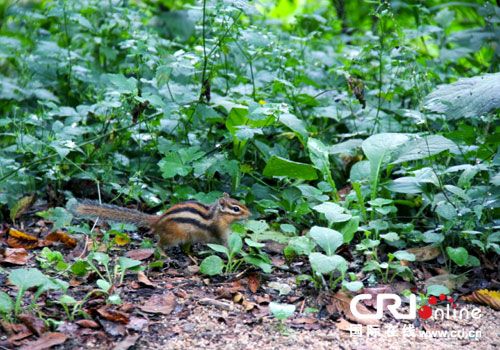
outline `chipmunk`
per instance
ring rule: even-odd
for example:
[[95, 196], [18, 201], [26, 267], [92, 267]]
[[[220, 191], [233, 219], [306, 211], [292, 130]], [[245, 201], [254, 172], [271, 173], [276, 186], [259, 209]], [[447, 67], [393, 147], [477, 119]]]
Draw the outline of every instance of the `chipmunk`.
[[228, 237], [230, 224], [236, 221], [247, 219], [251, 213], [247, 207], [235, 199], [231, 198], [226, 192], [222, 197], [209, 206], [195, 201], [188, 201], [171, 206], [163, 215], [150, 215], [139, 211], [107, 204], [100, 204], [95, 201], [85, 200], [70, 205], [70, 210], [76, 217], [91, 218], [99, 218], [112, 221], [132, 223], [138, 226], [149, 228], [159, 236], [159, 247], [162, 249], [182, 244], [197, 243], [195, 242], [225, 244]]

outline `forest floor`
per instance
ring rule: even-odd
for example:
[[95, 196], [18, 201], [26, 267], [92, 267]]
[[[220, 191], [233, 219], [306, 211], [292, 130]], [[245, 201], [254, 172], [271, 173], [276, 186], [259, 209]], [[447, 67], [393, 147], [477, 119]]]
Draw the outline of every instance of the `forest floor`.
[[[307, 264], [303, 261], [285, 262], [280, 244], [268, 242], [265, 249], [275, 266], [272, 274], [266, 274], [250, 269], [208, 278], [199, 272], [200, 252], [188, 257], [177, 249], [171, 251], [162, 268], [149, 268], [142, 272], [129, 272], [122, 283], [114, 286], [114, 293], [119, 295], [123, 302], [117, 306], [106, 302], [105, 295], [97, 294], [87, 300], [83, 307], [86, 317], [79, 315], [71, 322], [56, 301], [61, 296], [56, 293], [47, 293], [37, 300], [34, 311], [21, 313], [16, 322], [0, 321], [0, 349], [19, 348], [23, 350], [62, 349], [309, 349], [448, 349], [454, 348], [481, 349], [496, 349], [500, 343], [500, 312], [487, 307], [455, 301], [458, 309], [481, 308], [479, 319], [433, 321], [425, 320], [397, 321], [386, 313], [380, 323], [372, 327], [359, 324], [349, 311], [350, 298], [347, 294], [319, 291], [309, 284], [297, 284], [297, 276], [307, 272]], [[141, 261], [143, 266], [150, 266], [154, 261], [154, 249], [140, 249], [136, 242], [127, 248], [117, 246], [107, 251], [110, 256], [126, 256]], [[81, 277], [73, 277], [69, 282], [70, 292], [76, 300], [83, 300], [96, 286], [97, 275], [92, 273]], [[16, 267], [12, 262], [27, 268], [39, 266], [34, 254], [39, 247], [29, 253], [16, 255], [19, 261], [5, 256], [2, 265], [7, 271]], [[284, 321], [277, 320], [269, 310], [269, 302], [292, 304], [297, 308], [294, 316]], [[400, 280], [391, 284], [365, 288], [365, 293], [396, 292], [416, 286]], [[90, 248], [76, 247], [69, 249], [60, 244], [52, 250], [60, 250], [68, 261], [85, 254]], [[467, 331], [455, 337], [438, 334], [431, 338], [421, 337], [421, 332], [453, 331]], [[16, 290], [0, 273], [0, 290], [14, 297]], [[27, 306], [34, 295], [34, 290], [29, 290], [24, 299]], [[422, 267], [413, 270], [417, 277], [422, 274]], [[357, 327], [362, 327], [362, 335], [353, 334]], [[50, 319], [53, 326], [50, 331], [46, 324]], [[432, 268], [430, 264], [423, 270]]]

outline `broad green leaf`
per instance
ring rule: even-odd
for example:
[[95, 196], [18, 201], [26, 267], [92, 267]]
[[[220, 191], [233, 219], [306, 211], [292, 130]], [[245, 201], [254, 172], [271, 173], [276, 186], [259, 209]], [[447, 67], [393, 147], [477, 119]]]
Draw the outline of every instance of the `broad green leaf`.
[[410, 161], [425, 159], [447, 150], [454, 154], [458, 154], [459, 150], [456, 144], [452, 141], [440, 135], [430, 135], [432, 136], [419, 137], [407, 143], [399, 154], [397, 159], [391, 163], [395, 164]]
[[190, 147], [188, 148], [184, 148], [174, 152], [170, 152], [164, 156], [164, 157], [158, 164], [162, 172], [162, 176], [167, 179], [171, 178], [177, 175], [182, 176], [186, 176], [191, 172], [193, 168], [192, 163], [197, 160], [201, 158], [204, 154], [198, 147]]
[[53, 222], [53, 230], [57, 230], [57, 229], [66, 227], [70, 225], [73, 218], [73, 215], [64, 208], [60, 207], [52, 208], [45, 211], [38, 212], [37, 215], [45, 219]]
[[241, 237], [237, 234], [235, 233], [231, 233], [228, 240], [228, 246], [230, 255], [233, 256], [238, 253], [242, 250], [243, 244]]
[[400, 239], [399, 235], [395, 232], [388, 232], [388, 233], [380, 235], [380, 237], [389, 242], [393, 242], [398, 240]]
[[77, 260], [76, 262], [71, 265], [71, 270], [75, 275], [79, 276], [83, 276], [85, 275], [87, 271], [88, 263], [84, 260]]
[[452, 247], [448, 247], [447, 246], [446, 251], [450, 259], [458, 265], [460, 266], [464, 266], [467, 264], [469, 257], [468, 251], [463, 247], [454, 248]]
[[70, 296], [66, 294], [64, 295], [63, 295], [59, 298], [59, 302], [62, 304], [69, 305], [73, 305], [77, 303], [77, 300], [71, 296]]
[[326, 179], [331, 176], [329, 156], [328, 149], [319, 139], [309, 138], [307, 144], [308, 149], [310, 158], [315, 167], [322, 173], [324, 178]]
[[457, 216], [457, 211], [453, 205], [447, 202], [442, 202], [438, 203], [437, 208], [436, 206], [435, 212], [441, 217], [447, 220], [452, 220], [456, 218]]
[[295, 179], [313, 180], [317, 179], [317, 175], [316, 171], [313, 166], [309, 164], [296, 162], [277, 156], [274, 156], [269, 159], [263, 171], [263, 175], [269, 177], [278, 176], [282, 176]]
[[331, 223], [345, 222], [351, 219], [352, 215], [348, 213], [345, 213], [346, 210], [338, 204], [331, 202], [325, 202], [312, 208], [316, 211], [325, 215], [326, 219]]
[[221, 274], [224, 266], [224, 264], [221, 258], [215, 255], [211, 255], [204, 259], [200, 265], [200, 272], [206, 275], [212, 276]]
[[267, 261], [265, 261], [261, 255], [255, 254], [249, 254], [244, 256], [244, 261], [255, 266], [260, 268], [264, 273], [271, 273], [272, 269], [272, 265]]
[[287, 247], [288, 247], [294, 251], [297, 255], [309, 255], [312, 251], [314, 249], [315, 245], [311, 240], [311, 239], [306, 236], [297, 236], [299, 237], [295, 237], [291, 238], [289, 242]]
[[111, 286], [111, 284], [107, 281], [102, 279], [98, 279], [96, 282], [97, 286], [102, 290], [105, 292], [108, 292], [110, 290]]
[[326, 254], [330, 256], [334, 254], [337, 249], [343, 244], [343, 237], [341, 233], [330, 228], [314, 226], [311, 229], [309, 233], [314, 240], [323, 250]]
[[9, 315], [12, 311], [14, 307], [14, 304], [12, 298], [6, 293], [2, 291], [0, 291], [0, 314], [7, 315]]
[[347, 243], [351, 242], [354, 237], [355, 233], [358, 231], [359, 227], [360, 218], [358, 216], [354, 216], [346, 223], [341, 227], [340, 232], [342, 233], [343, 237], [343, 243]]
[[229, 251], [227, 247], [223, 246], [224, 245], [214, 244], [208, 243], [207, 246], [208, 246], [215, 251], [221, 253], [225, 254], [227, 256], [229, 255]]
[[127, 78], [122, 74], [108, 74], [107, 76], [110, 82], [113, 86], [113, 90], [123, 94], [137, 94], [137, 81], [134, 77]]
[[89, 257], [97, 262], [102, 265], [106, 266], [109, 264], [110, 258], [108, 254], [100, 252], [94, 252], [90, 254], [89, 253]]
[[118, 263], [119, 265], [121, 270], [123, 271], [127, 270], [132, 269], [141, 265], [141, 261], [140, 261], [126, 257], [121, 257], [118, 259]]
[[307, 134], [306, 125], [302, 120], [298, 118], [294, 115], [289, 113], [285, 113], [281, 115], [280, 115], [277, 120], [283, 124], [303, 137], [307, 137]]
[[500, 73], [495, 73], [491, 74], [486, 74], [470, 78], [463, 78], [454, 83], [440, 86], [426, 97], [424, 101], [424, 107], [431, 111], [444, 114], [450, 119], [456, 119], [466, 117], [477, 117], [483, 115], [500, 108]]
[[10, 282], [19, 288], [25, 290], [33, 287], [37, 287], [41, 286], [46, 283], [48, 277], [41, 272], [37, 268], [22, 269], [15, 269], [10, 272], [9, 277]]
[[309, 261], [313, 270], [318, 273], [322, 274], [326, 274], [337, 270], [343, 274], [347, 271], [348, 265], [346, 260], [342, 257], [338, 255], [328, 256], [321, 253], [315, 253], [317, 252], [309, 254]]
[[363, 288], [364, 286], [362, 282], [360, 281], [354, 281], [348, 282], [344, 280], [342, 283], [342, 286], [348, 290], [352, 292], [356, 292]]
[[352, 183], [353, 182], [358, 182], [369, 181], [371, 177], [370, 174], [370, 162], [366, 160], [356, 162], [351, 168], [349, 177]]
[[403, 260], [408, 261], [415, 261], [415, 255], [406, 251], [400, 250], [402, 251], [397, 251], [393, 253], [396, 258], [401, 261]]
[[372, 182], [378, 179], [380, 172], [385, 164], [391, 161], [391, 157], [395, 151], [400, 149], [409, 139], [408, 135], [396, 133], [382, 133], [380, 134], [373, 135], [363, 141], [362, 148], [370, 163], [370, 174]]
[[427, 287], [427, 295], [431, 295], [438, 296], [442, 294], [447, 295], [451, 292], [450, 291], [446, 286], [440, 285], [431, 285]]

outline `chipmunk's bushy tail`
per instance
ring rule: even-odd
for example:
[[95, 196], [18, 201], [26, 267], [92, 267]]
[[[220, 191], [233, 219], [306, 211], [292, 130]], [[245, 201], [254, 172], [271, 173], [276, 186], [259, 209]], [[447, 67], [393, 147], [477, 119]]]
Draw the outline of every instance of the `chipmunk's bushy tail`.
[[136, 210], [130, 209], [108, 204], [100, 204], [96, 201], [88, 200], [81, 200], [79, 201], [73, 200], [67, 205], [68, 209], [74, 216], [82, 218], [93, 219], [97, 218], [108, 221], [114, 221], [134, 224], [143, 227], [149, 227], [157, 221], [158, 217], [154, 215], [150, 215]]

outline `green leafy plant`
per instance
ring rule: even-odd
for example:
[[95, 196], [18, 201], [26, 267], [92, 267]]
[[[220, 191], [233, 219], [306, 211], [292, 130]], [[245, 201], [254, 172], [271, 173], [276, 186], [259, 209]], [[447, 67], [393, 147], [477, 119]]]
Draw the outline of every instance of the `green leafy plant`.
[[271, 272], [271, 268], [270, 259], [259, 249], [265, 246], [246, 237], [245, 242], [249, 248], [249, 252], [243, 251], [243, 240], [238, 234], [232, 233], [229, 237], [227, 247], [219, 244], [206, 244], [214, 251], [223, 254], [226, 258], [226, 263], [219, 257], [215, 255], [211, 255], [205, 258], [200, 265], [200, 271], [204, 274], [211, 275], [217, 275], [223, 273], [232, 273], [236, 271], [243, 262], [257, 267], [267, 273]]

